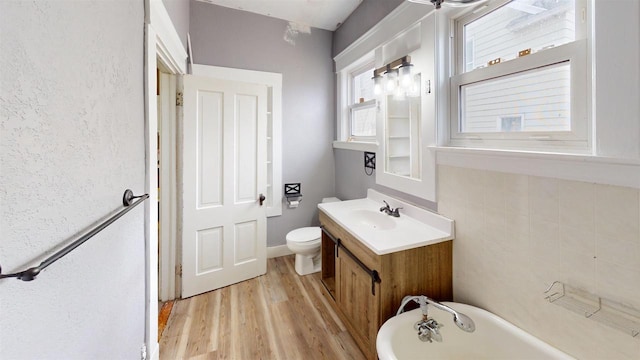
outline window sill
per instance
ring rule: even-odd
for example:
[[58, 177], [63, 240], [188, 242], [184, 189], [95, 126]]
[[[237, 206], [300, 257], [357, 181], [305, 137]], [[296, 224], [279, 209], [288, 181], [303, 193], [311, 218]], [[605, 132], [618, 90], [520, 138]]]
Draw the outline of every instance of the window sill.
[[333, 141], [333, 148], [338, 149], [342, 149], [358, 151], [377, 152], [378, 148], [378, 142], [348, 141]]
[[436, 152], [437, 164], [451, 166], [545, 177], [612, 185], [640, 188], [640, 159], [628, 159], [597, 156], [560, 154], [523, 151], [491, 150], [484, 149], [449, 147], [429, 147], [429, 149]]

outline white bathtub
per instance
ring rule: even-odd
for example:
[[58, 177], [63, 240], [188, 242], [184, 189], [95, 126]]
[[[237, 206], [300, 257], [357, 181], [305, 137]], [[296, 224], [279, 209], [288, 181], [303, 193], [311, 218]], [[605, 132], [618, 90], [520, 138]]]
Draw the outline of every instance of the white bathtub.
[[475, 332], [471, 333], [464, 332], [455, 325], [451, 314], [429, 305], [429, 316], [444, 325], [440, 330], [443, 341], [430, 343], [420, 341], [413, 326], [421, 317], [420, 309], [409, 311], [394, 317], [385, 322], [378, 333], [376, 346], [379, 358], [383, 360], [397, 359], [401, 360], [428, 359], [478, 359], [573, 359], [573, 358], [493, 314], [479, 308], [459, 303], [443, 302], [453, 309], [467, 315], [475, 322], [476, 328]]

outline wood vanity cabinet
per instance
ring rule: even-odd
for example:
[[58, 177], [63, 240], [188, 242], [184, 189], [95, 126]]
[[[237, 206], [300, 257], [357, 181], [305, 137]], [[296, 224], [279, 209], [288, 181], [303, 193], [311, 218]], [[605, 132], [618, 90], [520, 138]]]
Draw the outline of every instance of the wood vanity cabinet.
[[425, 295], [439, 301], [452, 301], [452, 240], [435, 244], [383, 255], [377, 255], [320, 210], [320, 222], [323, 228], [322, 241], [322, 279], [325, 289], [324, 293], [367, 358], [377, 360], [376, 343], [376, 336], [379, 329], [386, 320], [394, 316], [405, 295]]

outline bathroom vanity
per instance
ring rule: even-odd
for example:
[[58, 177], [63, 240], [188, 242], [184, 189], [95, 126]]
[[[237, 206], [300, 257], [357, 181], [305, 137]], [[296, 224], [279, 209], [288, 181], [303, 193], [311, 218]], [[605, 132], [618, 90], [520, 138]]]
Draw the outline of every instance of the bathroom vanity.
[[[367, 358], [376, 359], [376, 334], [384, 322], [395, 314], [404, 296], [422, 294], [441, 301], [452, 300], [452, 257], [453, 221], [436, 214], [396, 200], [370, 189], [367, 198], [336, 203], [319, 205], [322, 230], [322, 281], [326, 290], [324, 294], [339, 315]], [[379, 211], [383, 199], [393, 207], [401, 207], [400, 217], [396, 218]]]

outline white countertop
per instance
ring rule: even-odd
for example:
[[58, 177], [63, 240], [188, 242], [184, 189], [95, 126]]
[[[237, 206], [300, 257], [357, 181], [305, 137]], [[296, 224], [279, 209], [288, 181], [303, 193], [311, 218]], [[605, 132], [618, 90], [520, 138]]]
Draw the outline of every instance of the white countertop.
[[[332, 203], [322, 203], [317, 206], [321, 211], [351, 234], [376, 254], [383, 255], [395, 252], [443, 242], [454, 238], [454, 221], [438, 214], [369, 189], [366, 198]], [[396, 218], [379, 211], [384, 205], [383, 200], [387, 201], [393, 208], [400, 207], [400, 217]]]

